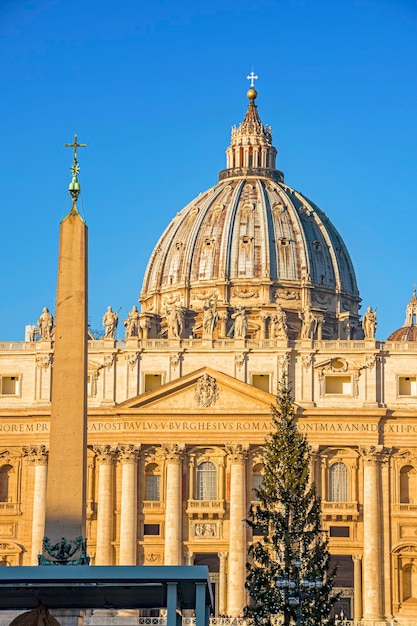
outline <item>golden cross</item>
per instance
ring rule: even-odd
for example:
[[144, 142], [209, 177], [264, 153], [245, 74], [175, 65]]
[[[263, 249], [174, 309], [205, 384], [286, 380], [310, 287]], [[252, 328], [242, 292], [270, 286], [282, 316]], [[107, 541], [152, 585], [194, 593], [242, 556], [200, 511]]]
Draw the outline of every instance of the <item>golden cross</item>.
[[78, 144], [77, 135], [76, 133], [74, 136], [74, 142], [71, 144], [68, 143], [63, 145], [66, 147], [73, 147], [74, 149], [74, 162], [77, 162], [77, 148], [81, 147], [85, 147], [88, 145], [79, 143]]

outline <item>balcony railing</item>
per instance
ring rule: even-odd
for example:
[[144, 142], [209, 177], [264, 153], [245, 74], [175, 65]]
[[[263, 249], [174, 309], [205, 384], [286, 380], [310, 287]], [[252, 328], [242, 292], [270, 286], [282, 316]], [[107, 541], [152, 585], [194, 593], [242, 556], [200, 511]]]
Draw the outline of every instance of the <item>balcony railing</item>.
[[216, 513], [222, 515], [224, 514], [225, 507], [224, 506], [224, 500], [187, 500], [187, 514], [194, 514], [199, 515], [205, 513], [212, 514]]
[[336, 502], [322, 501], [322, 510], [323, 516], [328, 517], [334, 518], [338, 516], [345, 518], [349, 516], [353, 518], [357, 517], [359, 513], [359, 508], [357, 502]]
[[12, 502], [0, 502], [0, 515], [16, 515], [20, 513], [20, 503]]

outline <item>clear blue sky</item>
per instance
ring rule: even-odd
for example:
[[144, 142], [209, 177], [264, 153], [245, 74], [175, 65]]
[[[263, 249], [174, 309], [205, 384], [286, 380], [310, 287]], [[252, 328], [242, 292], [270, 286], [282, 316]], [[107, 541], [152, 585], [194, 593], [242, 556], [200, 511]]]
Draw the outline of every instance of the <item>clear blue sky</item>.
[[2, 150], [0, 156], [1, 186], [1, 265], [0, 340], [24, 340], [24, 325], [35, 322], [44, 306], [54, 309], [59, 221], [70, 209], [68, 190], [72, 152], [62, 146], [76, 134], [89, 147], [79, 151], [83, 200], [79, 204], [89, 227], [90, 313], [93, 328], [100, 328], [102, 315], [109, 304], [123, 317], [138, 298], [147, 260], [164, 227], [185, 204], [217, 181], [218, 171], [224, 168], [231, 126], [242, 121], [246, 108], [247, 75], [253, 68], [259, 76], [257, 105], [263, 122], [272, 125], [279, 167], [284, 171], [287, 183], [307, 195], [327, 213], [344, 238], [355, 267], [364, 310], [369, 305], [378, 307], [378, 338], [382, 339], [404, 323], [404, 312], [417, 278], [416, 250], [417, 112], [417, 1], [411, 0], [127, 0], [117, 3], [104, 0], [8, 0], [0, 3], [0, 50]]

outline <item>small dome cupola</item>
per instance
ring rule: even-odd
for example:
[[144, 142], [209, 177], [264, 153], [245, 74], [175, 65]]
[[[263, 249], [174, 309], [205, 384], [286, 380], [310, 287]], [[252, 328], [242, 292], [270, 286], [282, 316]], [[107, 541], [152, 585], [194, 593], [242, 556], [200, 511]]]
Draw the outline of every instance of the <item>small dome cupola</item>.
[[406, 342], [417, 341], [417, 300], [416, 289], [414, 289], [412, 297], [408, 304], [407, 303], [405, 321], [403, 327], [395, 331], [388, 337], [387, 341], [397, 341]]
[[259, 117], [255, 101], [258, 95], [253, 82], [258, 78], [253, 72], [247, 78], [252, 82], [247, 93], [249, 103], [245, 117], [239, 127], [232, 126], [231, 143], [226, 151], [227, 169], [221, 171], [219, 175], [219, 181], [239, 176], [261, 176], [270, 178], [279, 182], [283, 182], [284, 176], [282, 172], [276, 169], [276, 159], [277, 151], [272, 144], [272, 126], [263, 125]]

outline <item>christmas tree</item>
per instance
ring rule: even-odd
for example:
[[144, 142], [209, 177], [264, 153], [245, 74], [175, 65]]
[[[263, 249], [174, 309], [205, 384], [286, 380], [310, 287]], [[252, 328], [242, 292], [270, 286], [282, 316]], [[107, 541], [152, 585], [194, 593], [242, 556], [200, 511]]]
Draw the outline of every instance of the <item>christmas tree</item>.
[[251, 600], [245, 611], [245, 616], [252, 619], [255, 626], [277, 625], [277, 620], [287, 626], [293, 621], [304, 626], [317, 626], [325, 622], [330, 624], [329, 614], [337, 598], [331, 591], [336, 570], [331, 567], [327, 535], [321, 529], [321, 504], [314, 485], [310, 480], [310, 465], [311, 453], [306, 437], [299, 432], [296, 425], [291, 393], [285, 377], [279, 386], [276, 405], [271, 407], [273, 431], [266, 439], [264, 450], [264, 472], [261, 484], [255, 491], [256, 502], [251, 506], [247, 522], [253, 530], [254, 540], [249, 549], [246, 588]]

